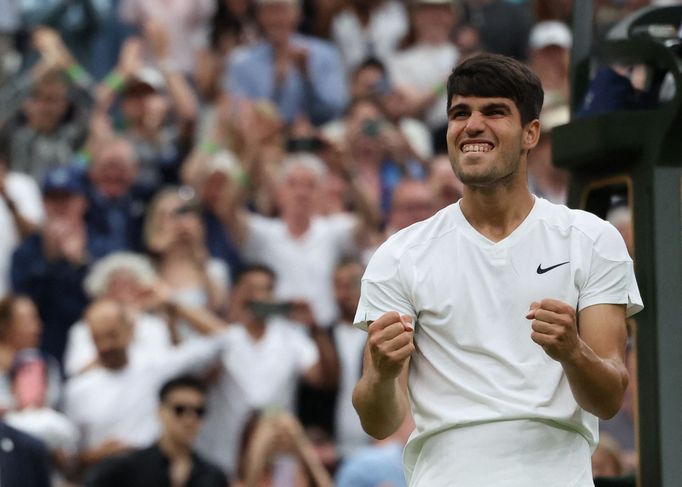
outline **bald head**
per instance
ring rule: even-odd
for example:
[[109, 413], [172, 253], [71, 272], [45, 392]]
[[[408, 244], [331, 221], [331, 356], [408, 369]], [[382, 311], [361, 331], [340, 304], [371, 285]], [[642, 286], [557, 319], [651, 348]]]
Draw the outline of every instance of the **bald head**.
[[85, 315], [85, 320], [89, 328], [98, 353], [98, 357], [102, 366], [109, 369], [121, 369], [127, 364], [127, 348], [132, 337], [132, 324], [123, 307], [114, 301], [108, 300], [101, 300], [94, 303], [87, 308]]
[[389, 229], [394, 232], [430, 217], [434, 214], [435, 208], [435, 200], [433, 192], [431, 188], [426, 182], [411, 180], [404, 180], [395, 187], [392, 197], [391, 206], [391, 210], [389, 218]]

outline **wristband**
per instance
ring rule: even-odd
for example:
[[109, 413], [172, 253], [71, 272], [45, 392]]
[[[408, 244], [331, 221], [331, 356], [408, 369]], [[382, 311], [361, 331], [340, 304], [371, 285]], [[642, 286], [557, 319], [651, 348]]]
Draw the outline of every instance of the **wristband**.
[[124, 86], [126, 82], [125, 77], [116, 71], [112, 71], [105, 77], [104, 82], [113, 92], [117, 93], [121, 91]]
[[78, 84], [81, 80], [87, 76], [85, 69], [79, 64], [75, 63], [68, 67], [65, 71], [67, 75], [74, 83]]
[[200, 143], [199, 148], [202, 151], [210, 155], [213, 155], [220, 151], [221, 147], [219, 145], [212, 141], [208, 140], [205, 140]]

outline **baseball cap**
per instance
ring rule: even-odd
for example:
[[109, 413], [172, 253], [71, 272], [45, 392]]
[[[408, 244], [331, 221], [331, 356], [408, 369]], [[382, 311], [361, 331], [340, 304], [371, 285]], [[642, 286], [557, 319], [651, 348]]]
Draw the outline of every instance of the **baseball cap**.
[[63, 192], [75, 194], [82, 194], [84, 190], [83, 178], [81, 172], [72, 167], [57, 167], [48, 171], [43, 181], [42, 188], [43, 194], [55, 192]]
[[572, 45], [572, 34], [568, 27], [563, 23], [558, 21], [541, 21], [535, 25], [531, 31], [529, 39], [529, 45], [531, 49], [541, 49], [550, 46], [558, 46], [566, 49], [570, 49]]
[[132, 91], [136, 91], [142, 88], [146, 88], [152, 91], [157, 92], [162, 91], [165, 87], [164, 77], [160, 71], [154, 68], [148, 66], [144, 66], [136, 71], [131, 77], [125, 88], [124, 93], [128, 93]]

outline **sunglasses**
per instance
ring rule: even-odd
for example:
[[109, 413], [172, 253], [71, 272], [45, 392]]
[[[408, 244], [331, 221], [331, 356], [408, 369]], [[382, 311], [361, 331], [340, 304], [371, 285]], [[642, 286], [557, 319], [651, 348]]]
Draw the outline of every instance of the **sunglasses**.
[[180, 404], [176, 404], [172, 405], [168, 405], [173, 412], [176, 417], [181, 417], [186, 415], [191, 412], [199, 418], [203, 418], [206, 414], [206, 410], [205, 406], [198, 406], [198, 407]]

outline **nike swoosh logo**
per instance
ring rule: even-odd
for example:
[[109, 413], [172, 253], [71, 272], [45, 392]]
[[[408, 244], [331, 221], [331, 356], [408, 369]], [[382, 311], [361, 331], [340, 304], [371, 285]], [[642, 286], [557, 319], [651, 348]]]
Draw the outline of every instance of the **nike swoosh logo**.
[[538, 265], [537, 270], [536, 269], [537, 274], [543, 274], [549, 271], [561, 266], [569, 263], [571, 261], [566, 261], [543, 269], [540, 264]]

